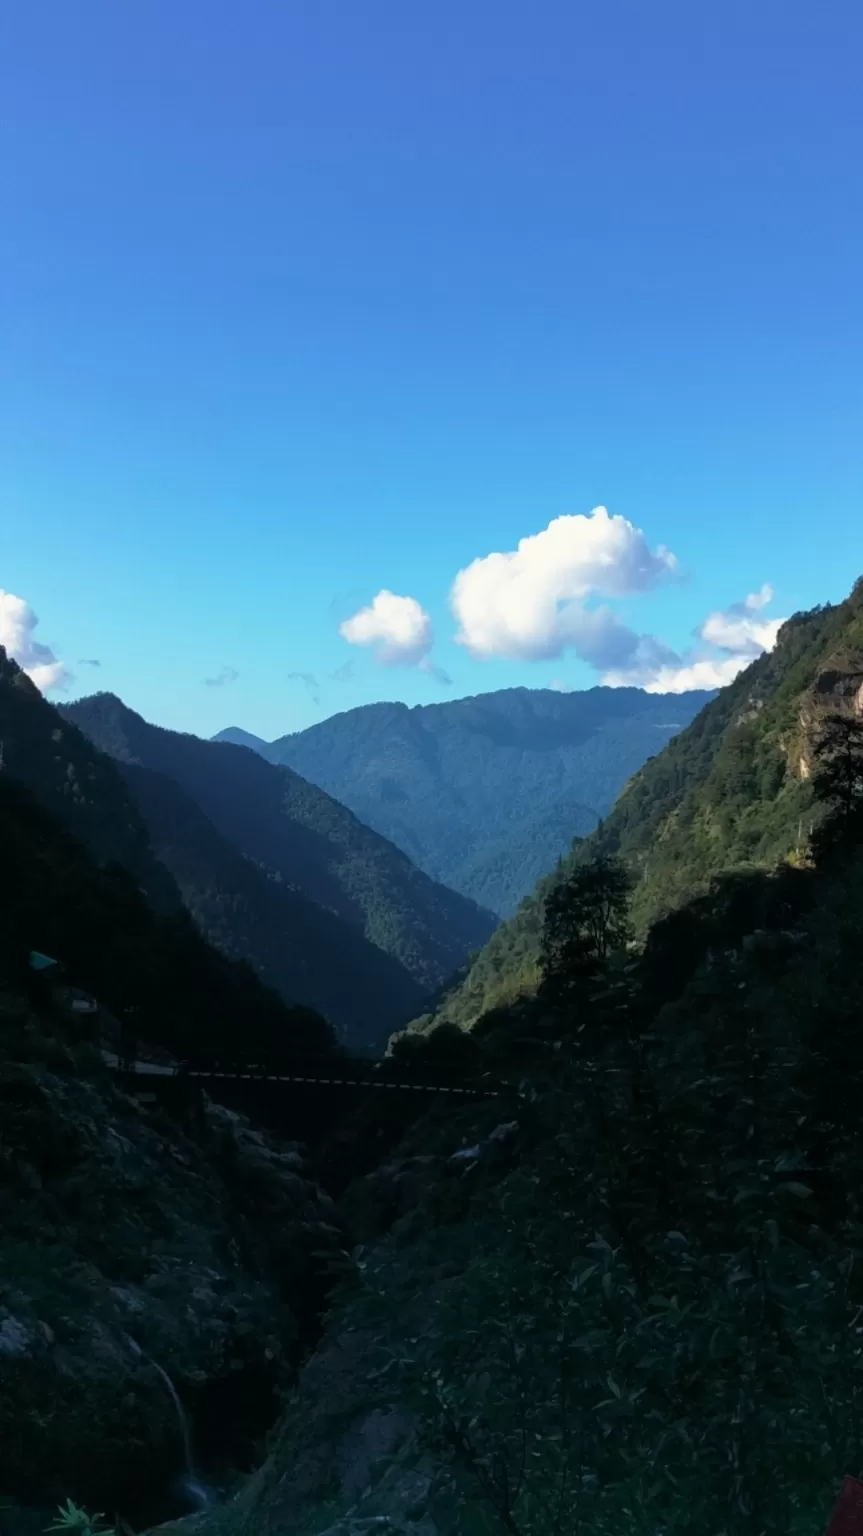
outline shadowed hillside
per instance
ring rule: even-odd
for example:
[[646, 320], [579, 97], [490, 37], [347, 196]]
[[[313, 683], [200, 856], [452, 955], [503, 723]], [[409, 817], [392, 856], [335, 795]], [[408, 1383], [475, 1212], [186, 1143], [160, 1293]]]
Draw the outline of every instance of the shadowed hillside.
[[[362, 1536], [377, 1528], [408, 1536], [655, 1536], [807, 1536], [824, 1531], [844, 1474], [859, 1463], [863, 1142], [858, 1096], [863, 1066], [863, 681], [857, 600], [791, 625], [758, 714], [767, 742], [776, 726], [807, 789], [805, 828], [790, 842], [768, 813], [783, 800], [782, 786], [748, 796], [764, 813], [764, 864], [710, 877], [698, 859], [692, 875], [705, 889], [647, 926], [642, 903], [637, 943], [631, 942], [635, 870], [592, 843], [561, 877], [542, 929], [540, 992], [497, 1010], [461, 1039], [473, 1071], [495, 1070], [519, 1084], [507, 1103], [425, 1118], [346, 1192], [339, 1209], [359, 1249], [329, 1308], [324, 1335], [292, 1394], [264, 1464], [225, 1508], [201, 1520], [202, 1536]], [[731, 709], [709, 767], [677, 795], [723, 806], [723, 753], [748, 722]], [[417, 1059], [434, 1055], [441, 1036], [411, 1042]]]
[[267, 763], [246, 748], [210, 742], [151, 726], [111, 695], [95, 695], [62, 711], [124, 768], [157, 850], [207, 934], [230, 953], [243, 954], [286, 995], [322, 1008], [355, 1044], [380, 1043], [487, 938], [495, 923], [473, 903], [435, 883], [412, 865], [408, 858], [331, 797], [290, 770]]

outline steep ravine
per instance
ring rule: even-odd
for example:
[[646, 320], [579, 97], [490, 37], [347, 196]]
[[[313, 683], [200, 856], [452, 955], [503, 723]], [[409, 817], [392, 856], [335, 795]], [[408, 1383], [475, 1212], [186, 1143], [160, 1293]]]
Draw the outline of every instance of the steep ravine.
[[[244, 1536], [265, 1531], [300, 1536], [362, 1536], [378, 1529], [407, 1536], [436, 1536], [438, 1529], [428, 1501], [434, 1476], [426, 1461], [415, 1405], [400, 1391], [398, 1353], [432, 1325], [436, 1306], [457, 1286], [469, 1256], [453, 1259], [453, 1243], [470, 1234], [473, 1211], [481, 1225], [489, 1196], [530, 1154], [534, 1140], [524, 1103], [476, 1100], [457, 1109], [440, 1101], [411, 1125], [374, 1112], [361, 1112], [333, 1130], [318, 1151], [323, 1162], [333, 1159], [339, 1142], [348, 1138], [357, 1150], [356, 1177], [343, 1188], [337, 1207], [339, 1222], [351, 1251], [350, 1271], [336, 1288], [320, 1338], [299, 1372], [260, 1467], [238, 1487], [230, 1501], [174, 1528]], [[397, 1308], [382, 1331], [374, 1300], [376, 1265], [394, 1263], [403, 1271]], [[376, 1133], [380, 1133], [378, 1154], [372, 1151]]]
[[170, 1381], [189, 1418], [195, 1465], [203, 1481], [229, 1486], [235, 1476], [258, 1465], [284, 1389], [317, 1339], [328, 1287], [342, 1262], [345, 1239], [333, 1204], [314, 1177], [306, 1147], [258, 1129], [242, 1115], [206, 1100], [189, 1120], [116, 1091], [94, 1050], [65, 1042], [52, 1023], [30, 1015], [19, 998], [0, 997], [0, 1503], [45, 1511], [67, 1498], [120, 1517], [137, 1529], [193, 1508], [183, 1484], [187, 1460]]
[[70, 1043], [62, 1021], [33, 1015], [19, 997], [0, 996], [0, 1516], [2, 1536], [20, 1536], [45, 1528], [50, 1511], [67, 1498], [138, 1530], [192, 1514], [207, 1501], [214, 1509], [266, 1460], [266, 1441], [301, 1367], [318, 1346], [331, 1287], [350, 1267], [349, 1252], [357, 1242], [378, 1235], [417, 1201], [431, 1163], [408, 1150], [404, 1168], [387, 1165], [414, 1122], [452, 1122], [449, 1106], [431, 1112], [418, 1094], [372, 1093], [348, 1106], [338, 1094], [301, 1118], [302, 1144], [291, 1136], [297, 1109], [288, 1102], [261, 1115], [269, 1130], [234, 1109], [202, 1099], [185, 1107], [142, 1102], [116, 1090], [93, 1047]]

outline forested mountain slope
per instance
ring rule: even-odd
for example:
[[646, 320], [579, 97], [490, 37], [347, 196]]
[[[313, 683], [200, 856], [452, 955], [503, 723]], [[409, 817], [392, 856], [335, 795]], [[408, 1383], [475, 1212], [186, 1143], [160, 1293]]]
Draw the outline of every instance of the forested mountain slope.
[[[243, 934], [242, 952], [271, 977], [277, 948], [283, 947], [281, 970], [289, 987], [303, 974], [312, 986], [291, 995], [320, 1006], [337, 991], [341, 998], [331, 1017], [365, 1044], [410, 1015], [429, 991], [440, 985], [491, 932], [495, 921], [473, 903], [435, 883], [398, 850], [330, 796], [285, 767], [270, 764], [246, 748], [206, 741], [151, 726], [111, 695], [95, 695], [62, 711], [119, 763], [160, 775], [163, 783], [131, 779], [156, 843], [211, 937], [237, 951], [238, 934], [227, 937], [230, 910], [237, 912]], [[171, 781], [197, 806], [198, 818], [188, 820], [170, 805], [166, 781]]]
[[[794, 616], [783, 628], [774, 650], [755, 661], [701, 710], [693, 722], [633, 776], [600, 829], [571, 852], [560, 868], [563, 875], [580, 859], [599, 849], [621, 856], [637, 876], [632, 915], [641, 934], [652, 920], [706, 889], [712, 876], [727, 870], [770, 867], [794, 854], [810, 829], [811, 811], [807, 755], [813, 722], [839, 699], [852, 699], [863, 710], [863, 583], [858, 582], [847, 601]], [[538, 885], [511, 920], [498, 929], [462, 981], [419, 1027], [446, 1020], [468, 1027], [484, 1011], [534, 988], [544, 899], [558, 874], [555, 870]]]
[[128, 870], [160, 910], [179, 910], [181, 898], [166, 870], [154, 857], [143, 817], [114, 765], [97, 750], [80, 730], [49, 704], [22, 670], [0, 649], [0, 776], [20, 780], [85, 845], [100, 865], [115, 861]]
[[284, 763], [329, 792], [400, 847], [428, 874], [505, 916], [569, 847], [575, 834], [590, 833], [632, 773], [693, 718], [710, 694], [651, 695], [634, 688], [599, 688], [573, 693], [517, 688], [429, 706], [376, 703], [342, 713], [304, 731], [267, 744], [232, 727], [222, 739], [247, 742], [271, 761]]
[[145, 818], [155, 853], [174, 877], [186, 907], [210, 942], [226, 955], [252, 963], [257, 974], [287, 999], [299, 1000], [319, 1010], [336, 1024], [345, 1042], [358, 1048], [379, 1047], [393, 1021], [402, 1022], [414, 999], [422, 998], [422, 990], [398, 961], [367, 941], [356, 927], [312, 901], [252, 859], [245, 857], [212, 823], [189, 794], [171, 778], [134, 764], [118, 764]]
[[[16, 666], [4, 658], [0, 675], [0, 710], [5, 763], [0, 776], [0, 960], [8, 976], [26, 977], [25, 956], [35, 948], [62, 962], [70, 982], [89, 990], [118, 1018], [132, 1009], [136, 1030], [180, 1057], [185, 1051], [235, 1046], [240, 1019], [245, 1043], [268, 1049], [331, 1050], [335, 1042], [324, 1018], [308, 1009], [289, 1007], [244, 964], [234, 963], [209, 945], [189, 917], [170, 874], [152, 852], [144, 822], [118, 770], [50, 706]], [[164, 898], [159, 909], [152, 905], [142, 878]]]
[[[123, 1513], [137, 1529], [190, 1507], [177, 1478], [185, 1471], [175, 1405], [165, 1387], [165, 1369], [186, 1402], [214, 1395], [221, 1404], [217, 1434], [196, 1433], [197, 1447], [232, 1436], [235, 1465], [254, 1464], [258, 1441], [269, 1425], [276, 1386], [287, 1385], [304, 1336], [308, 1338], [339, 1244], [320, 1193], [305, 1173], [296, 1148], [277, 1146], [230, 1111], [202, 1101], [193, 1116], [148, 1106], [115, 1086], [98, 1047], [117, 1046], [120, 1019], [142, 1040], [179, 1058], [221, 1051], [338, 1056], [332, 1033], [321, 1015], [287, 1006], [244, 965], [231, 962], [208, 945], [180, 904], [172, 914], [154, 913], [131, 875], [115, 864], [102, 868], [20, 780], [0, 772], [0, 1137], [0, 1529], [15, 1535], [44, 1530], [48, 1509], [72, 1497]], [[52, 970], [34, 976], [27, 959], [35, 947], [63, 964], [63, 985], [51, 984]], [[68, 1009], [68, 983], [94, 994], [99, 1012], [80, 1017]], [[99, 787], [108, 787], [114, 766], [106, 762]], [[33, 776], [51, 782], [47, 764]], [[88, 779], [80, 753], [75, 768]]]
[[824, 863], [810, 846], [806, 866], [727, 877], [651, 931], [642, 956], [608, 955], [573, 1010], [570, 993], [522, 1001], [470, 1037], [482, 1070], [507, 1061], [522, 1090], [510, 1100], [429, 1117], [343, 1200], [342, 1212], [362, 1234], [352, 1272], [331, 1301], [324, 1338], [301, 1376], [264, 1465], [227, 1507], [201, 1519], [200, 1536], [291, 1536], [300, 1531], [352, 1536], [379, 1528], [406, 1536], [538, 1536], [579, 1531], [586, 1536], [692, 1536], [812, 1536], [823, 1531], [848, 1466], [856, 1468], [863, 1289], [857, 1270], [863, 1227], [863, 1146], [858, 1087], [863, 1069], [863, 729], [854, 744], [855, 805]]

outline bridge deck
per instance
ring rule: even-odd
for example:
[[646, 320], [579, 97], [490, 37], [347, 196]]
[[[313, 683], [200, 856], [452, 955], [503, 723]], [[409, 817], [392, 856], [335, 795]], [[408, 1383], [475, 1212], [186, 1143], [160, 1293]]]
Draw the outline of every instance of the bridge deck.
[[333, 1067], [314, 1070], [285, 1066], [283, 1070], [273, 1064], [218, 1065], [168, 1064], [137, 1059], [126, 1062], [111, 1052], [103, 1052], [103, 1059], [118, 1075], [133, 1077], [182, 1079], [200, 1081], [217, 1081], [291, 1083], [328, 1087], [353, 1087], [392, 1091], [405, 1091], [427, 1093], [444, 1093], [473, 1098], [500, 1097], [507, 1084], [457, 1084], [427, 1079], [413, 1080], [406, 1076], [391, 1077], [377, 1074], [374, 1068], [352, 1068], [341, 1063]]

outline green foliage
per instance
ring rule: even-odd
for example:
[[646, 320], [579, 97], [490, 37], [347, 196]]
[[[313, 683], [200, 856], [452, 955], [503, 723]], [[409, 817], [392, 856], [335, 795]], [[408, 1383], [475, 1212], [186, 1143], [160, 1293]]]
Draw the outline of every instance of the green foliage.
[[3, 777], [25, 782], [37, 800], [86, 846], [99, 866], [123, 865], [159, 912], [179, 911], [181, 904], [179, 895], [167, 871], [153, 856], [143, 819], [112, 763], [94, 750], [81, 732], [45, 701], [35, 686], [0, 647], [0, 742], [2, 746]]
[[622, 950], [631, 936], [628, 910], [631, 882], [628, 872], [619, 861], [600, 856], [585, 864], [555, 885], [547, 897], [541, 945], [541, 995], [564, 1006], [577, 1008], [589, 999], [606, 972], [613, 952]]
[[[688, 1536], [693, 1529], [729, 1536], [806, 1536], [823, 1529], [844, 1472], [857, 1469], [863, 1410], [863, 1136], [855, 1090], [863, 1072], [863, 972], [858, 941], [863, 902], [863, 860], [850, 856], [827, 872], [791, 869], [719, 883], [676, 932], [666, 925], [650, 946], [653, 963], [625, 970], [612, 992], [585, 1004], [595, 1024], [558, 1050], [553, 1073], [533, 1072], [520, 1159], [503, 1177], [482, 1179], [483, 1153], [456, 1198], [441, 1187], [440, 1204], [359, 1256], [360, 1284], [346, 1284], [333, 1312], [332, 1337], [366, 1342], [356, 1377], [344, 1382], [351, 1402], [399, 1404], [416, 1426], [401, 1466], [435, 1469], [426, 1511], [443, 1536], [649, 1536]], [[287, 1426], [270, 1473], [275, 1488], [300, 1449]], [[245, 1530], [276, 1531], [264, 1485]], [[662, 964], [696, 935], [696, 963]], [[383, 1488], [356, 1515], [387, 1512]], [[611, 1005], [617, 1010], [618, 1030], [601, 1028]], [[752, 915], [764, 925], [752, 943]]]
[[301, 999], [309, 1007], [320, 1009], [355, 1046], [380, 1044], [393, 1024], [400, 1022], [422, 993], [399, 962], [370, 944], [355, 927], [307, 898], [291, 884], [246, 856], [220, 833], [191, 796], [169, 777], [135, 765], [121, 768], [146, 819], [154, 849], [175, 878], [188, 911], [208, 940], [227, 956], [252, 962], [258, 975], [286, 999]]
[[98, 1536], [109, 1529], [105, 1521], [104, 1515], [100, 1513], [90, 1513], [74, 1503], [71, 1499], [67, 1499], [66, 1503], [58, 1508], [56, 1520], [45, 1529], [51, 1532], [65, 1532], [69, 1536]]
[[131, 1010], [136, 1032], [180, 1055], [196, 1049], [225, 1050], [236, 1044], [238, 1020], [242, 1019], [245, 1045], [270, 1050], [331, 1050], [335, 1042], [323, 1018], [309, 1010], [288, 1007], [243, 964], [229, 960], [210, 947], [182, 909], [162, 916], [153, 911], [126, 869], [116, 866], [97, 868], [83, 847], [39, 805], [23, 786], [4, 775], [0, 779], [0, 975], [26, 986], [26, 955], [34, 947], [61, 958], [70, 977], [119, 1017]]
[[402, 704], [373, 704], [339, 714], [307, 730], [258, 747], [269, 760], [285, 763], [350, 807], [362, 820], [390, 839], [429, 874], [499, 914], [510, 916], [541, 875], [569, 848], [574, 834], [591, 832], [630, 776], [699, 710], [710, 695], [696, 692], [672, 697], [648, 695], [637, 689], [596, 688], [570, 695], [522, 687], [410, 710]]
[[803, 765], [824, 715], [842, 706], [843, 714], [863, 682], [863, 586], [859, 583], [846, 602], [795, 616], [784, 625], [774, 650], [756, 660], [699, 712], [694, 721], [633, 776], [602, 825], [586, 840], [577, 840], [561, 868], [546, 875], [508, 923], [503, 924], [438, 1006], [432, 1018], [471, 1027], [484, 1011], [537, 990], [543, 906], [557, 879], [565, 878], [595, 851], [623, 860], [634, 877], [632, 913], [636, 934], [643, 938], [652, 923], [709, 891], [713, 881], [730, 871], [754, 872], [805, 859], [810, 831], [819, 815]]
[[416, 1062], [426, 1067], [439, 1067], [460, 1069], [466, 1074], [479, 1064], [481, 1058], [477, 1042], [469, 1034], [452, 1024], [442, 1023], [426, 1035], [405, 1032], [393, 1038], [391, 1053], [394, 1059], [410, 1063]]
[[812, 776], [813, 797], [825, 810], [825, 816], [812, 833], [812, 846], [816, 859], [822, 862], [851, 842], [863, 843], [863, 717], [849, 712], [830, 712], [822, 722], [813, 746], [814, 772]]

